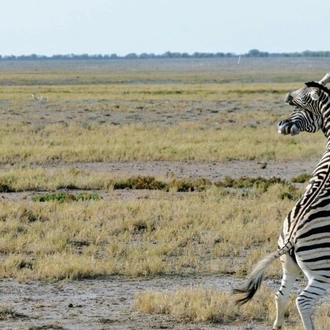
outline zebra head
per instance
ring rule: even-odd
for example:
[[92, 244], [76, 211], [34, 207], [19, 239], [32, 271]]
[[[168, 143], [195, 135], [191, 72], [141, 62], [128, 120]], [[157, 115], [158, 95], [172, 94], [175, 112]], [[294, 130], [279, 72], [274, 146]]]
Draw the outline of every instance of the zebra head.
[[291, 134], [292, 135], [296, 135], [303, 131], [313, 133], [320, 129], [324, 129], [324, 123], [322, 115], [317, 115], [309, 111], [299, 107], [295, 107], [295, 108], [289, 118], [281, 121], [278, 124], [278, 133], [285, 135]]
[[308, 82], [301, 88], [295, 91], [287, 93], [285, 101], [287, 104], [308, 110], [316, 115], [321, 115], [323, 107], [330, 102], [330, 90], [321, 83], [320, 82], [312, 81], [313, 82]]

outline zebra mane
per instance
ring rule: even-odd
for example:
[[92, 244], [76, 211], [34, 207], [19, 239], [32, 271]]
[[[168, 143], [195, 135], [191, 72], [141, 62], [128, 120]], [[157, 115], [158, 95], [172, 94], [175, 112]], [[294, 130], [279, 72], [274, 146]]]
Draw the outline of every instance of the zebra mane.
[[307, 82], [304, 84], [308, 87], [314, 87], [318, 88], [322, 90], [330, 96], [330, 89], [329, 89], [325, 86], [316, 81], [309, 81], [311, 82]]

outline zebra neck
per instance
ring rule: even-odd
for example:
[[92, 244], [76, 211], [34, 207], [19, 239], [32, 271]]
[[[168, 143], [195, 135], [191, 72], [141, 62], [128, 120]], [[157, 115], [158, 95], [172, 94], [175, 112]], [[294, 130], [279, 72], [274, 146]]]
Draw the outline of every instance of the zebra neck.
[[288, 223], [288, 233], [290, 238], [295, 231], [296, 226], [299, 226], [299, 223], [305, 219], [308, 213], [313, 206], [319, 199], [321, 195], [330, 193], [329, 189], [330, 175], [330, 149], [327, 148], [321, 159], [318, 164], [314, 170], [304, 193], [300, 199], [296, 204], [289, 216]]
[[322, 115], [324, 123], [324, 125], [322, 129], [322, 130], [324, 134], [327, 138], [328, 139], [327, 144], [327, 149], [330, 142], [330, 113], [327, 113], [327, 116], [323, 115]]
[[[330, 102], [329, 97], [327, 97], [319, 103], [319, 111], [318, 111], [321, 115], [323, 119], [323, 122], [324, 124], [322, 129], [326, 137], [327, 136], [329, 140], [330, 138]], [[328, 142], [329, 144], [329, 141]]]

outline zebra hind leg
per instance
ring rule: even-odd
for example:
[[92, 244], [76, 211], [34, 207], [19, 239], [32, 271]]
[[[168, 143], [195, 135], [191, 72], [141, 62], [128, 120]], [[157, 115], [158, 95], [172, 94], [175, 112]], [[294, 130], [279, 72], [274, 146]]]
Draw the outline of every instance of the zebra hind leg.
[[284, 315], [285, 309], [291, 290], [298, 275], [301, 271], [296, 262], [291, 258], [289, 254], [285, 254], [280, 257], [282, 265], [283, 273], [280, 289], [278, 291], [275, 296], [276, 306], [276, 318], [272, 328], [275, 330], [279, 330], [284, 329]]
[[300, 294], [296, 300], [297, 307], [302, 321], [305, 329], [308, 330], [313, 330], [314, 328], [311, 316], [313, 308], [315, 305], [317, 300], [323, 296], [326, 292], [330, 285], [328, 278], [320, 278], [314, 277], [310, 278], [307, 286], [301, 294]]

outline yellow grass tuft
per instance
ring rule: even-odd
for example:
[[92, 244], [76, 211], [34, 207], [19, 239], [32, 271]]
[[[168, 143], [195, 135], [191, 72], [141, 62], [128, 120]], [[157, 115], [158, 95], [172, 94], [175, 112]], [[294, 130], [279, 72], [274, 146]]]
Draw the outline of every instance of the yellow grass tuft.
[[177, 320], [181, 322], [204, 322], [219, 323], [225, 325], [255, 322], [270, 323], [274, 312], [274, 307], [273, 296], [268, 289], [264, 288], [258, 294], [254, 301], [240, 308], [235, 305], [233, 297], [227, 292], [221, 292], [216, 289], [212, 289], [201, 287], [191, 287], [193, 288], [182, 289], [171, 292], [146, 291], [136, 294], [134, 306], [136, 310], [143, 313], [156, 314], [168, 314], [172, 316]]
[[[235, 298], [227, 292], [220, 291], [216, 288], [192, 287], [171, 291], [143, 291], [136, 294], [134, 304], [134, 308], [141, 313], [150, 314], [166, 314], [170, 315], [180, 322], [197, 322], [218, 323], [224, 325], [241, 325], [266, 324], [271, 327], [275, 317], [275, 305], [274, 296], [275, 292], [263, 285], [252, 301], [238, 308], [234, 303]], [[286, 328], [290, 330], [297, 330], [301, 328], [301, 324], [300, 317], [295, 304], [295, 296], [293, 295], [287, 304], [285, 316]], [[314, 318], [319, 328], [324, 330], [329, 327], [329, 303], [323, 303], [316, 311]]]

